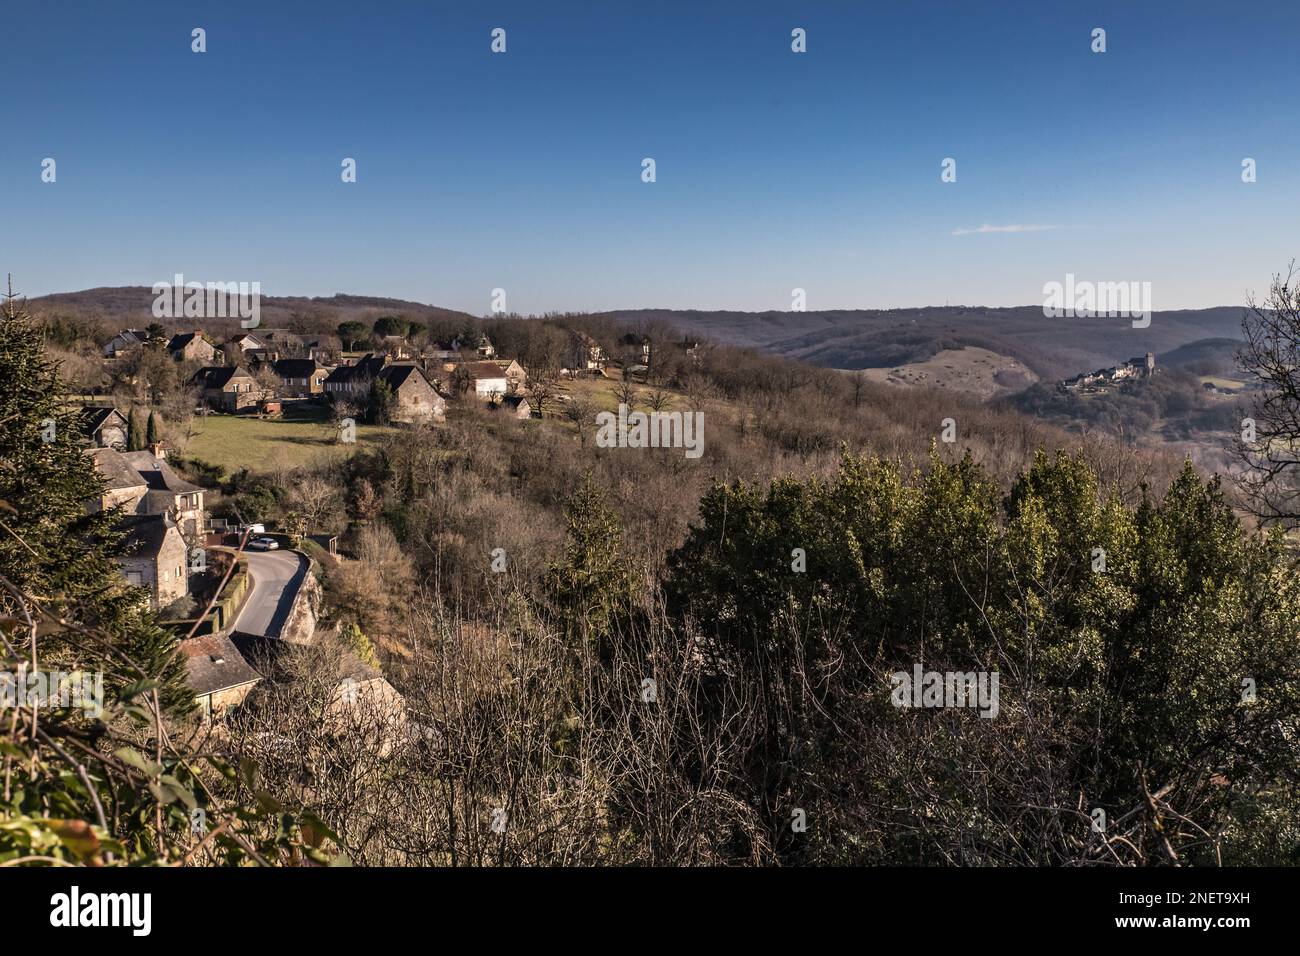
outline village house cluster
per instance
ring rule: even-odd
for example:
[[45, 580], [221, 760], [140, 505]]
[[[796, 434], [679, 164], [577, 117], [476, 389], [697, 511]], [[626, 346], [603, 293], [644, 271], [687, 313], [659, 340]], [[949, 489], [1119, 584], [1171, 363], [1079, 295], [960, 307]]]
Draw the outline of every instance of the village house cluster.
[[1154, 353], [1148, 352], [1143, 356], [1135, 357], [1120, 365], [1080, 374], [1060, 383], [1060, 388], [1066, 391], [1089, 393], [1099, 392], [1126, 382], [1149, 377], [1155, 374], [1156, 364]]
[[[411, 424], [443, 421], [449, 401], [471, 397], [522, 420], [533, 416], [535, 410], [528, 396], [528, 370], [515, 358], [501, 356], [485, 336], [474, 346], [455, 339], [418, 345], [400, 335], [375, 335], [373, 350], [348, 354], [337, 341], [274, 329], [240, 332], [221, 344], [198, 328], [168, 334], [155, 327], [122, 330], [103, 346], [103, 355], [110, 368], [142, 349], [157, 348], [191, 370], [185, 384], [195, 389], [202, 410], [236, 414], [278, 415], [289, 402], [334, 404], [343, 401], [364, 410], [377, 386], [392, 393], [384, 413], [389, 422]], [[644, 380], [654, 361], [654, 346], [649, 336], [631, 331], [619, 339], [620, 357], [614, 361], [588, 333], [570, 328], [570, 347], [558, 374], [563, 378], [604, 377], [615, 367], [624, 375]], [[699, 361], [699, 342], [689, 339], [674, 343], [691, 361]]]
[[[118, 509], [121, 515], [117, 528], [124, 534], [122, 555], [117, 559], [127, 584], [142, 589], [153, 611], [173, 610], [181, 605], [187, 617], [196, 612], [194, 578], [218, 549], [230, 550], [232, 536], [208, 518], [205, 489], [182, 478], [167, 462], [165, 446], [155, 442], [142, 451], [123, 451], [129, 425], [124, 416], [114, 408], [90, 407], [83, 410], [79, 423], [86, 452], [105, 481], [99, 498], [86, 504], [91, 512]], [[188, 681], [204, 717], [215, 718], [242, 702], [264, 676], [251, 661], [274, 661], [279, 639], [237, 633], [228, 625], [181, 639], [179, 649], [186, 662]], [[345, 655], [337, 689], [340, 706], [354, 705], [363, 697], [401, 710], [400, 697], [375, 668], [350, 655]], [[182, 620], [179, 626], [188, 633], [190, 620]]]

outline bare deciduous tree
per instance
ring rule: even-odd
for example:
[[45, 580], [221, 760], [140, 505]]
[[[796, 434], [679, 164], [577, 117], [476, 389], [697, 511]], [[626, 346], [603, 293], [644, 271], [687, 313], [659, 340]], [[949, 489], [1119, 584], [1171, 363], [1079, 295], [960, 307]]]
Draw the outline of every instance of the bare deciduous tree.
[[1238, 353], [1240, 368], [1256, 377], [1260, 388], [1254, 394], [1250, 418], [1243, 421], [1237, 454], [1245, 467], [1238, 481], [1252, 512], [1263, 520], [1294, 526], [1300, 519], [1300, 286], [1293, 261], [1285, 274], [1274, 275], [1268, 295], [1262, 304], [1251, 298], [1241, 324], [1246, 345]]

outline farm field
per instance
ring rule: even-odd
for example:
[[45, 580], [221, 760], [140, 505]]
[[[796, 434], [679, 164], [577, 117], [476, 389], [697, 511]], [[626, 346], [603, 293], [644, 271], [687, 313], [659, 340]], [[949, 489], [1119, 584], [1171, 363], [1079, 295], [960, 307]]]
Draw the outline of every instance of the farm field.
[[399, 429], [385, 426], [357, 425], [356, 444], [348, 445], [337, 442], [335, 430], [323, 414], [315, 417], [272, 419], [259, 419], [255, 417], [211, 414], [206, 419], [196, 418], [193, 437], [180, 449], [182, 455], [224, 467], [229, 473], [247, 467], [251, 472], [264, 473], [316, 463], [323, 460], [349, 456], [359, 449], [377, 443], [383, 436], [397, 433]]

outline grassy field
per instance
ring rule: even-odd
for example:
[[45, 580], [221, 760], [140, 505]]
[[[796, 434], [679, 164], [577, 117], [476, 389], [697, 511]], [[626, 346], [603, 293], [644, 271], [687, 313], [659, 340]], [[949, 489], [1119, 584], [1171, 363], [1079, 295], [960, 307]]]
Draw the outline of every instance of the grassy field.
[[1244, 388], [1245, 382], [1235, 379], [1218, 376], [1200, 376], [1199, 379], [1202, 383], [1208, 383], [1213, 385], [1217, 388], [1227, 391], [1238, 391]]
[[383, 435], [396, 433], [399, 429], [377, 426], [357, 425], [356, 444], [343, 444], [336, 441], [336, 431], [322, 415], [312, 418], [258, 419], [252, 416], [212, 415], [194, 420], [195, 434], [180, 451], [182, 455], [224, 467], [230, 473], [245, 467], [254, 472], [268, 472], [310, 464], [327, 459], [347, 456], [359, 449], [375, 443]]

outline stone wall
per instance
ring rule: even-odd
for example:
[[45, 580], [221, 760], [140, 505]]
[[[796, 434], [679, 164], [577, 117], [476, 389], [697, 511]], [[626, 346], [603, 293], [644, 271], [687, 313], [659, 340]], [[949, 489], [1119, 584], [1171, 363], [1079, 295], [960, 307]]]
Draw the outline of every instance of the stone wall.
[[322, 590], [314, 573], [309, 569], [296, 596], [280, 636], [282, 640], [300, 644], [311, 644], [314, 640], [317, 620], [321, 604]]
[[158, 570], [157, 593], [158, 608], [165, 607], [188, 593], [188, 553], [186, 544], [182, 536], [175, 528], [170, 528], [165, 536], [157, 561]]

